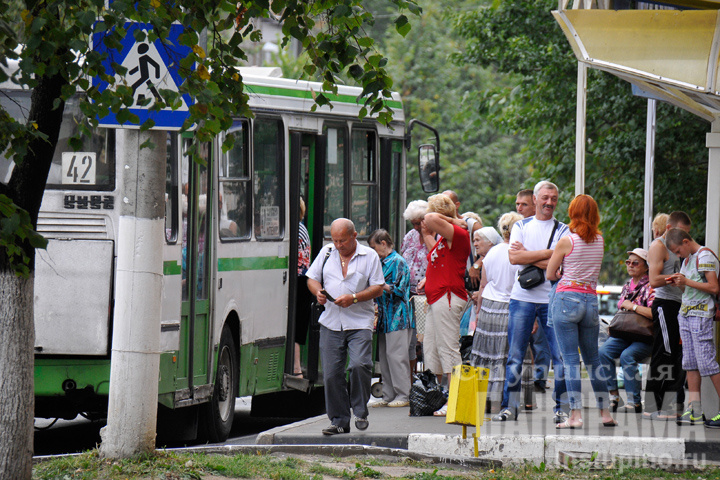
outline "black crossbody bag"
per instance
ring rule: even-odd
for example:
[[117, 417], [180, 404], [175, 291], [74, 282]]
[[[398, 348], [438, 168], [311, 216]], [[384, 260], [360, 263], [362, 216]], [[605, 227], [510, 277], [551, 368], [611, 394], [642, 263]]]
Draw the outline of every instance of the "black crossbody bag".
[[[521, 270], [518, 275], [518, 281], [522, 289], [531, 289], [537, 287], [545, 282], [545, 275], [544, 270], [534, 265], [530, 265]], [[547, 249], [550, 249], [550, 247], [559, 223], [557, 219], [555, 219], [553, 228], [548, 242]]]
[[[317, 325], [319, 321], [321, 315], [325, 309], [324, 305], [319, 304], [317, 301], [314, 301], [311, 306], [311, 325]], [[324, 289], [324, 268], [333, 249], [328, 249], [322, 265], [320, 279], [321, 289]]]

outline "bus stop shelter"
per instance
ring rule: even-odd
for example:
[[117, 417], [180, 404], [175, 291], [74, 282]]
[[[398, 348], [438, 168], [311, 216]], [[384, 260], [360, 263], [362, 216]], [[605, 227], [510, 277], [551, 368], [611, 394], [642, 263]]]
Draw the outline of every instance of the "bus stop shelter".
[[720, 1], [708, 0], [684, 0], [665, 2], [661, 4], [636, 2], [637, 9], [620, 9], [620, 0], [575, 0], [571, 6], [567, 0], [559, 0], [558, 10], [552, 12], [567, 38], [578, 61], [577, 141], [576, 156], [576, 194], [584, 192], [585, 144], [585, 98], [588, 67], [605, 71], [627, 81], [648, 97], [648, 124], [645, 189], [645, 248], [652, 240], [651, 230], [654, 163], [654, 147], [655, 101], [664, 101], [684, 109], [708, 121], [710, 127], [705, 140], [709, 155], [708, 165], [705, 245], [718, 252], [720, 233], [720, 123], [720, 81], [718, 74], [720, 51]]

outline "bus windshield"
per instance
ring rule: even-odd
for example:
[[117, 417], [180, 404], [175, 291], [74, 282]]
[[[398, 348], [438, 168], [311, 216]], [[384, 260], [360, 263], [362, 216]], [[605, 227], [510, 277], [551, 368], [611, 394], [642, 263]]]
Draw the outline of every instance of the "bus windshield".
[[[82, 137], [82, 145], [77, 152], [69, 145], [68, 140], [78, 133], [81, 115], [77, 96], [66, 103], [63, 116], [63, 121], [47, 181], [47, 189], [112, 191], [115, 187], [115, 173], [114, 130], [108, 129], [97, 129], [91, 138]], [[27, 118], [30, 108], [30, 91], [5, 91], [0, 97], [0, 105], [14, 118], [24, 122]], [[4, 153], [0, 159], [0, 181], [8, 182], [15, 164]]]

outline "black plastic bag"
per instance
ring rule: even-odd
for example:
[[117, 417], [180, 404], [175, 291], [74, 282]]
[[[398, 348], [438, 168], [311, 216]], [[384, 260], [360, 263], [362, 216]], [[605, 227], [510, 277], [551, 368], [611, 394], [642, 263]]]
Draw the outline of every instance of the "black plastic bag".
[[410, 409], [410, 416], [430, 416], [447, 402], [447, 394], [437, 382], [436, 375], [429, 370], [415, 374], [409, 397]]

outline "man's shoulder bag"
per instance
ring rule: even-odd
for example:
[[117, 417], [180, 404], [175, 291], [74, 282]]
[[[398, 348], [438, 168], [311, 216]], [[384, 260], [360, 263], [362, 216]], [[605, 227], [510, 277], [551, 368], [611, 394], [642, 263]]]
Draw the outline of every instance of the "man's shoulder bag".
[[[545, 271], [542, 269], [534, 265], [529, 265], [520, 271], [518, 275], [518, 282], [522, 289], [531, 289], [537, 287], [545, 282]], [[547, 248], [550, 249], [554, 235], [559, 223], [557, 219], [555, 219], [553, 228], [548, 243]]]
[[[311, 325], [317, 325], [321, 315], [325, 309], [324, 305], [319, 304], [317, 301], [313, 301], [311, 307]], [[327, 252], [323, 261], [321, 270], [320, 279], [321, 289], [324, 289], [324, 278], [323, 271], [324, 273], [324, 268], [332, 251], [331, 247]]]

